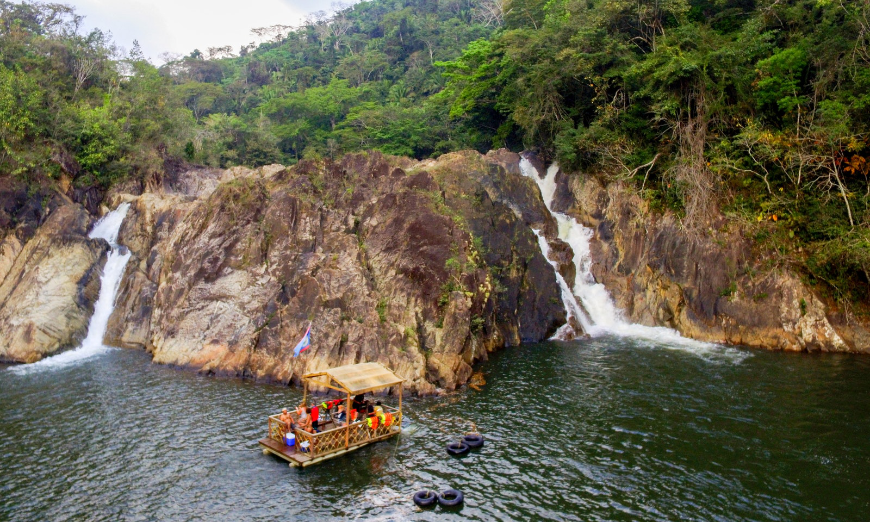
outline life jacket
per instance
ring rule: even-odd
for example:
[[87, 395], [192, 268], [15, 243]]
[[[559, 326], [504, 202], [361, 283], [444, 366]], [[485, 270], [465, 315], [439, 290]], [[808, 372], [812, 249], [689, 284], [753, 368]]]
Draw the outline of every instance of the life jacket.
[[325, 401], [321, 403], [320, 407], [324, 409], [324, 410], [328, 410], [331, 409], [331, 401]]
[[315, 406], [311, 408], [311, 414], [312, 422], [317, 422], [319, 417], [319, 408]]
[[381, 421], [384, 427], [389, 427], [391, 426], [393, 421], [393, 417], [391, 413], [390, 412], [386, 412], [382, 414], [382, 416]]
[[372, 416], [367, 418], [367, 423], [368, 427], [372, 429], [372, 430], [377, 429], [379, 420], [377, 416]]
[[357, 417], [357, 411], [356, 409], [352, 409], [350, 412], [351, 422], [356, 421]]

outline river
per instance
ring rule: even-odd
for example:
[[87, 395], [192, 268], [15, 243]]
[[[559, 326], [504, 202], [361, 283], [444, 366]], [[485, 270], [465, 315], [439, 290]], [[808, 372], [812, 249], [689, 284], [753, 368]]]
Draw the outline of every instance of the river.
[[[266, 434], [265, 416], [299, 400], [299, 390], [247, 381], [206, 377], [151, 363], [145, 352], [111, 349], [75, 363], [23, 372], [0, 370], [0, 520], [331, 520], [335, 519], [416, 520], [865, 520], [870, 498], [870, 357], [769, 353], [717, 348], [707, 350], [677, 349], [624, 337], [607, 336], [589, 340], [535, 344], [503, 350], [482, 366], [488, 383], [479, 391], [465, 389], [443, 397], [407, 400], [406, 411], [415, 431], [307, 469], [291, 469], [281, 460], [261, 454], [256, 441]], [[467, 502], [460, 513], [418, 510], [410, 496], [423, 487], [463, 489]], [[461, 460], [447, 456], [443, 445], [475, 425], [488, 438], [483, 449]]]

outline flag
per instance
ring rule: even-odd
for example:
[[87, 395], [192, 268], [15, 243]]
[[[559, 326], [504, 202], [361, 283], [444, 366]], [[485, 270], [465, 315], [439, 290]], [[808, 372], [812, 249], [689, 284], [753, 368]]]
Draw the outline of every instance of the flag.
[[310, 333], [311, 325], [310, 323], [309, 326], [304, 336], [299, 342], [294, 349], [294, 357], [296, 357], [301, 353], [306, 350], [310, 348], [311, 342], [311, 337]]

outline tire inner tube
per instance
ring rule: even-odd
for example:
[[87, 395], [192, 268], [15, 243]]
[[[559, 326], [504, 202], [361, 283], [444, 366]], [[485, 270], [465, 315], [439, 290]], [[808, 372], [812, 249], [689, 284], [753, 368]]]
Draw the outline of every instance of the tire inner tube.
[[438, 500], [438, 495], [434, 491], [426, 490], [422, 490], [417, 492], [413, 496], [413, 501], [417, 506], [421, 508], [425, 508], [433, 506]]
[[471, 449], [466, 443], [462, 442], [453, 442], [446, 445], [446, 449], [447, 453], [454, 456], [458, 456], [466, 454]]
[[445, 491], [438, 495], [438, 503], [443, 507], [455, 507], [461, 505], [464, 501], [464, 496], [462, 492], [454, 489], [450, 489]]
[[482, 447], [484, 443], [484, 439], [482, 435], [478, 434], [468, 434], [463, 437], [463, 442], [471, 448], [473, 449]]

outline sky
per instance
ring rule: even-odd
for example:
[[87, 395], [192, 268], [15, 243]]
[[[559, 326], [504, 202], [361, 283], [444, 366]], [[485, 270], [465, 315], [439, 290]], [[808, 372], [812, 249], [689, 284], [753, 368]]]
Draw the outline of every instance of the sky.
[[160, 55], [166, 51], [184, 56], [197, 48], [204, 51], [209, 47], [232, 45], [234, 52], [238, 53], [239, 47], [256, 40], [250, 29], [280, 24], [296, 26], [311, 12], [320, 10], [331, 11], [332, 0], [118, 0], [59, 0], [63, 3], [74, 6], [78, 14], [85, 16], [85, 31], [97, 27], [104, 31], [111, 31], [116, 43], [129, 51], [134, 39], [138, 41], [146, 57], [156, 64], [161, 64]]

